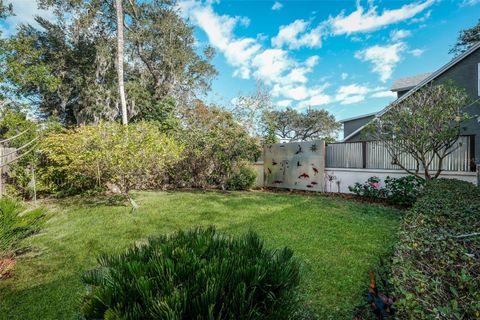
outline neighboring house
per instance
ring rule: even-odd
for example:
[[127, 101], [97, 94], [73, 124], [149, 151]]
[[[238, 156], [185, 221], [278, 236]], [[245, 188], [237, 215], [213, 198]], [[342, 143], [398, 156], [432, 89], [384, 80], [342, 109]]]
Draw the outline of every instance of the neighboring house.
[[[464, 109], [474, 118], [466, 122], [460, 135], [471, 136], [472, 156], [476, 163], [480, 163], [480, 104], [478, 101], [480, 97], [480, 42], [462, 54], [456, 57], [435, 72], [395, 80], [390, 91], [397, 92], [397, 99], [392, 104], [399, 103], [428, 83], [441, 83], [447, 80], [453, 80], [457, 86], [464, 88], [469, 95], [472, 101], [477, 101]], [[377, 113], [369, 114], [353, 118], [342, 120], [344, 131], [344, 142], [349, 142], [362, 141], [362, 131], [369, 122], [376, 117], [379, 117], [388, 110], [388, 106]]]

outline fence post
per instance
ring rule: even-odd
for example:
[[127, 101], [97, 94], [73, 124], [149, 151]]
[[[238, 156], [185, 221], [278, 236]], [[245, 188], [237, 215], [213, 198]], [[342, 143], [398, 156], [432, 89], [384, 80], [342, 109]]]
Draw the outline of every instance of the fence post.
[[473, 171], [478, 170], [476, 163], [475, 148], [475, 135], [471, 135], [470, 138], [469, 145], [470, 143], [470, 151], [469, 149], [470, 155], [470, 170]]
[[366, 169], [367, 155], [367, 147], [366, 143], [367, 143], [366, 141], [362, 141], [362, 168]]

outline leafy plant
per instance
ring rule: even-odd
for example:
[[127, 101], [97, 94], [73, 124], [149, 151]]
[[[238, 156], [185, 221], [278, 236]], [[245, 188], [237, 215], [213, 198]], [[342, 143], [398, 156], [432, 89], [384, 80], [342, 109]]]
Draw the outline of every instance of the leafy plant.
[[45, 158], [44, 169], [42, 178], [53, 191], [75, 193], [96, 188], [105, 188], [109, 183], [117, 186], [121, 193], [127, 196], [133, 188], [140, 189], [152, 188], [162, 184], [165, 178], [167, 169], [174, 165], [180, 158], [182, 148], [171, 138], [161, 133], [157, 125], [145, 122], [139, 122], [124, 126], [117, 123], [105, 123], [95, 126], [84, 126], [75, 129], [49, 135], [41, 142], [41, 150]]
[[81, 306], [81, 313], [88, 319], [214, 319], [276, 319], [288, 316], [280, 311], [280, 307], [288, 300], [289, 294], [299, 281], [299, 266], [290, 249], [286, 248], [276, 251], [271, 251], [264, 248], [264, 244], [255, 233], [250, 232], [239, 238], [232, 238], [218, 232], [211, 226], [207, 229], [196, 229], [189, 231], [180, 231], [172, 235], [149, 239], [145, 244], [132, 247], [123, 253], [115, 255], [103, 255], [98, 258], [100, 267], [84, 274], [83, 280], [88, 289]]
[[398, 178], [386, 177], [383, 186], [379, 177], [374, 176], [369, 178], [366, 182], [362, 184], [357, 182], [353, 186], [349, 186], [349, 190], [357, 195], [364, 197], [382, 199], [386, 199], [389, 203], [398, 205], [409, 206], [413, 204], [420, 194], [425, 183], [425, 180], [416, 176], [406, 176]]
[[259, 140], [250, 136], [247, 131], [234, 120], [232, 114], [219, 108], [208, 106], [199, 101], [183, 112], [183, 129], [176, 132], [176, 139], [185, 146], [181, 161], [175, 166], [175, 170], [170, 172], [170, 182], [174, 185], [180, 187], [196, 187], [203, 188], [209, 186], [215, 186], [224, 189], [228, 180], [244, 162], [253, 162], [261, 155], [261, 149]]
[[376, 198], [385, 198], [386, 193], [385, 189], [381, 187], [381, 178], [374, 176], [369, 178], [366, 182], [362, 184], [357, 182], [353, 186], [349, 186], [349, 191], [363, 197]]
[[399, 241], [394, 255], [391, 281], [395, 287], [397, 298], [398, 319], [476, 319], [480, 317], [480, 258], [480, 237], [478, 233], [480, 229], [480, 188], [467, 182], [451, 179], [439, 179], [427, 183], [422, 195], [405, 217], [399, 233]]
[[226, 188], [230, 190], [246, 190], [250, 189], [254, 185], [256, 177], [256, 173], [251, 166], [247, 164], [243, 164], [229, 178], [226, 183]]
[[425, 180], [416, 176], [411, 175], [398, 178], [394, 178], [387, 176], [385, 180], [385, 187], [387, 195], [387, 199], [389, 203], [401, 205], [412, 205], [416, 200], [419, 196], [425, 184]]
[[0, 198], [0, 258], [8, 256], [12, 254], [19, 241], [34, 233], [39, 229], [44, 212], [43, 208], [38, 208], [25, 212], [23, 207], [18, 201], [8, 198]]

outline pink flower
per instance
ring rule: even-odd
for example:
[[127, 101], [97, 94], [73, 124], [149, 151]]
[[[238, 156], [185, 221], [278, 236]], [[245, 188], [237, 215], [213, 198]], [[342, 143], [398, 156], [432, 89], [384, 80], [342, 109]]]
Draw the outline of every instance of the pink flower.
[[376, 189], [380, 189], [380, 182], [375, 182], [371, 183], [371, 186]]

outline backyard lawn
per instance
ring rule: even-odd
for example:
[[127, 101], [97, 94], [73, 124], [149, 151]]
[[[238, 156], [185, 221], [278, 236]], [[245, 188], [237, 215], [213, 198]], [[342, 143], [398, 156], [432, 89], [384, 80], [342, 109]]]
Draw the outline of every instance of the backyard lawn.
[[118, 252], [137, 241], [159, 234], [172, 232], [178, 229], [212, 225], [230, 234], [240, 234], [252, 229], [263, 237], [268, 247], [275, 248], [285, 246], [291, 247], [302, 264], [299, 296], [306, 308], [318, 314], [323, 319], [347, 319], [352, 309], [364, 300], [365, 291], [368, 287], [368, 273], [378, 262], [379, 257], [388, 254], [395, 239], [395, 231], [401, 214], [396, 210], [378, 205], [357, 203], [352, 201], [315, 195], [291, 195], [284, 193], [238, 192], [227, 193], [213, 192], [138, 192], [133, 195], [140, 207], [133, 215], [128, 207], [112, 204], [100, 199], [71, 198], [59, 201], [50, 201], [45, 204], [49, 209], [46, 223], [40, 233], [25, 240], [22, 244], [29, 247], [29, 251], [18, 259], [15, 271], [11, 278], [0, 281], [0, 315], [2, 319], [73, 319], [77, 317], [78, 302], [85, 289], [81, 282], [82, 273], [96, 265], [95, 257], [102, 252]]

